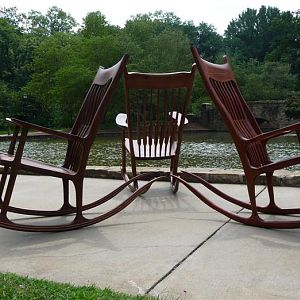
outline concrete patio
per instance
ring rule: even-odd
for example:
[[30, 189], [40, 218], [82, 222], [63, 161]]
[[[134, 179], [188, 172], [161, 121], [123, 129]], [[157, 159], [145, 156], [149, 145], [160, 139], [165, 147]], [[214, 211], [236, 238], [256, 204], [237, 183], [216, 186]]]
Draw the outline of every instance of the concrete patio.
[[[300, 229], [286, 230], [270, 230], [245, 226], [230, 220], [206, 206], [181, 185], [177, 195], [172, 195], [167, 182], [156, 182], [147, 194], [136, 199], [132, 204], [119, 214], [99, 224], [75, 231], [56, 233], [26, 233], [0, 229], [0, 272], [12, 272], [31, 277], [71, 283], [78, 285], [94, 284], [100, 288], [109, 287], [115, 290], [133, 294], [143, 294], [158, 295], [163, 299], [300, 299]], [[39, 203], [45, 203], [47, 207], [53, 207], [61, 198], [60, 181], [54, 178], [30, 176], [19, 176], [14, 196], [27, 206]], [[121, 180], [87, 178], [85, 184], [85, 197], [90, 200], [105, 194], [121, 184]], [[275, 191], [279, 200], [299, 201], [299, 188], [276, 186]], [[215, 184], [223, 191], [238, 198], [247, 197], [245, 184]], [[117, 202], [123, 197], [128, 196], [130, 192], [126, 191], [113, 201]], [[203, 189], [203, 193], [211, 198], [216, 197]], [[264, 190], [261, 185], [257, 191]], [[258, 197], [264, 196], [265, 190]]]

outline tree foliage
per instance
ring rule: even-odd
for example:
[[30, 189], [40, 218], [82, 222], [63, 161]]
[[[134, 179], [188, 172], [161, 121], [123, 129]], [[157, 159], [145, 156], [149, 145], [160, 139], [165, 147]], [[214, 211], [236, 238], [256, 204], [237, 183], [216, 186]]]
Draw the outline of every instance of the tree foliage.
[[255, 59], [261, 62], [270, 61], [287, 63], [291, 66], [290, 71], [298, 77], [298, 81], [296, 89], [300, 90], [300, 11], [294, 12], [287, 11], [281, 12], [276, 8], [262, 6], [258, 11], [254, 9], [248, 9], [238, 16], [239, 18], [231, 21], [225, 33], [224, 41], [228, 53], [232, 56], [241, 61], [247, 61], [251, 59]]
[[241, 63], [232, 62], [236, 77], [243, 95], [248, 101], [269, 100], [277, 100], [286, 99], [294, 95], [293, 91], [294, 91], [296, 83], [296, 76], [290, 73], [290, 65], [286, 63], [268, 61], [264, 62], [260, 62], [254, 59], [250, 59], [249, 61]]
[[221, 36], [217, 33], [215, 27], [212, 25], [202, 22], [196, 27], [197, 33], [197, 37], [195, 42], [194, 43], [198, 48], [201, 51], [201, 55], [206, 59], [210, 61], [216, 61], [218, 56], [223, 50], [223, 40]]
[[[211, 61], [219, 61], [225, 51], [230, 56], [235, 72], [243, 93], [248, 100], [277, 99], [292, 99], [291, 114], [297, 110], [297, 93], [300, 89], [300, 29], [299, 12], [281, 12], [277, 8], [262, 6], [259, 10], [248, 9], [240, 14], [238, 18], [230, 22], [224, 36], [219, 35], [213, 25], [202, 22], [196, 26], [192, 21], [183, 21], [173, 13], [160, 11], [133, 16], [128, 20], [123, 28], [111, 25], [100, 11], [89, 12], [79, 27], [73, 17], [56, 6], [49, 8], [46, 14], [32, 10], [26, 14], [18, 12], [16, 7], [0, 8], [0, 119], [14, 115], [50, 126], [62, 127], [71, 125], [86, 92], [99, 66], [110, 67], [126, 52], [131, 56], [127, 68], [131, 71], [154, 72], [166, 72], [190, 70], [193, 62], [189, 47], [191, 43], [196, 45], [203, 57]], [[195, 83], [190, 111], [196, 113], [208, 98], [198, 74]], [[111, 123], [123, 104], [122, 86], [120, 86], [105, 117]], [[0, 128], [5, 123], [0, 120]]]
[[272, 28], [272, 24], [281, 17], [280, 11], [276, 8], [262, 6], [259, 10], [248, 8], [246, 11], [242, 12], [236, 20], [232, 20], [225, 31], [225, 44], [228, 50], [229, 54], [234, 56], [240, 60], [256, 59], [260, 61], [264, 60], [267, 53], [270, 52], [272, 40], [273, 40], [276, 33]]

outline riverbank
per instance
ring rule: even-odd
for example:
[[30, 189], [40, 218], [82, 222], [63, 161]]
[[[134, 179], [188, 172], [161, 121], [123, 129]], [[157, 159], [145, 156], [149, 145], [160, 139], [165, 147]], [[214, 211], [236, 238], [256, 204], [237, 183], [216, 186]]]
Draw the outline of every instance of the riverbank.
[[[197, 175], [203, 178], [207, 181], [211, 183], [222, 184], [246, 184], [246, 181], [244, 173], [242, 169], [230, 169], [208, 168], [186, 168], [181, 170], [183, 170]], [[90, 178], [94, 178], [113, 179], [118, 180], [122, 179], [119, 166], [87, 166], [86, 171], [85, 177]], [[296, 187], [300, 187], [300, 171], [290, 171], [282, 170], [274, 172], [273, 181], [275, 186]], [[148, 179], [158, 176], [167, 176], [170, 169], [161, 167], [157, 168], [147, 167], [139, 167], [138, 174], [143, 174], [148, 173], [149, 175]], [[257, 180], [257, 184], [261, 185], [265, 185], [265, 176], [261, 175]], [[34, 175], [31, 173], [23, 172], [20, 173], [23, 175]], [[187, 181], [192, 182], [196, 182], [190, 178], [184, 177]], [[0, 173], [2, 173], [2, 168], [0, 168]], [[130, 176], [131, 174], [128, 168], [129, 174]]]
[[[184, 128], [184, 132], [188, 133], [207, 132], [211, 132], [211, 131], [215, 132], [215, 130], [211, 130], [202, 126], [199, 124], [195, 122], [191, 122]], [[115, 129], [107, 129], [101, 130], [97, 133], [97, 137], [119, 136], [121, 135], [121, 130], [117, 128], [117, 125]], [[53, 138], [53, 135], [41, 132], [34, 131], [28, 133], [28, 138], [35, 140], [41, 140], [46, 139]], [[5, 141], [9, 140], [12, 136], [12, 133], [8, 133], [6, 134], [0, 134], [0, 141]], [[68, 130], [61, 130], [64, 131], [68, 132]]]
[[[203, 178], [207, 181], [214, 184], [246, 184], [246, 179], [242, 169], [231, 169], [209, 168], [184, 168], [183, 170], [197, 175]], [[89, 178], [93, 178], [114, 179], [118, 180], [122, 179], [119, 166], [87, 166], [85, 177]], [[274, 186], [296, 187], [300, 187], [300, 171], [293, 171], [282, 170], [274, 172], [273, 179]], [[138, 174], [143, 174], [148, 173], [149, 175], [148, 179], [159, 176], [168, 176], [169, 169], [161, 167], [157, 168], [147, 167], [139, 167], [139, 171]], [[257, 184], [261, 185], [265, 185], [265, 176], [261, 175], [257, 180]], [[196, 182], [191, 178], [184, 177], [184, 179], [190, 182]], [[22, 171], [21, 175], [35, 175], [33, 174]], [[131, 174], [129, 168], [128, 172], [130, 176]], [[2, 173], [2, 168], [0, 168], [0, 173]]]
[[[243, 170], [227, 159], [229, 155], [233, 156], [239, 163], [238, 155], [234, 152], [235, 148], [230, 142], [223, 145], [218, 144], [218, 146], [210, 147], [211, 141], [206, 141], [203, 136], [205, 129], [194, 128], [188, 132], [197, 134], [195, 135], [192, 134], [193, 140], [199, 135], [201, 137], [197, 147], [190, 145], [186, 147], [182, 147], [181, 165], [180, 169], [194, 173], [200, 176], [209, 182], [214, 183], [237, 184], [245, 184], [246, 182]], [[110, 158], [105, 160], [91, 160], [88, 164], [96, 166], [88, 166], [86, 172], [86, 177], [96, 178], [117, 179], [121, 179], [120, 168], [120, 160], [121, 154], [115, 148], [109, 145], [107, 150], [105, 145], [101, 143], [98, 148], [92, 149], [91, 154], [103, 157]], [[300, 187], [300, 170], [286, 171], [288, 170], [281, 170], [274, 173], [274, 185], [279, 186], [296, 187]], [[144, 167], [140, 166], [138, 170], [142, 173], [148, 173], [156, 176], [163, 175], [168, 175], [169, 167]], [[46, 161], [52, 164], [58, 164], [64, 159], [48, 145], [40, 149], [40, 153], [52, 153], [52, 160]], [[52, 136], [38, 132], [30, 133], [30, 139], [36, 140], [52, 139]], [[28, 148], [26, 154], [33, 159], [44, 160], [40, 154], [35, 157], [37, 145], [32, 148]], [[117, 130], [101, 131], [97, 134], [103, 138], [107, 136], [117, 135], [121, 132]], [[196, 167], [189, 166], [197, 166], [197, 158], [201, 163], [213, 160], [213, 164], [204, 165]], [[266, 177], [262, 175], [257, 181], [258, 184], [264, 184]], [[9, 135], [1, 135], [0, 140], [9, 139]], [[282, 146], [277, 148], [277, 152], [282, 153]], [[219, 160], [218, 153], [222, 153], [222, 159]], [[184, 159], [189, 159], [193, 157], [187, 164]], [[119, 140], [116, 137], [116, 141], [113, 141], [113, 146]], [[113, 161], [112, 156], [116, 156], [116, 161]], [[208, 133], [209, 137], [213, 136], [213, 133]], [[231, 148], [234, 153], [228, 153]], [[64, 150], [58, 147], [63, 152]], [[227, 162], [224, 165], [223, 161]]]
[[[245, 184], [246, 182], [245, 176], [243, 170], [239, 169], [229, 169], [207, 168], [185, 168], [184, 170], [195, 174], [203, 178], [211, 183], [238, 184]], [[283, 170], [275, 172], [273, 177], [274, 185], [278, 186], [295, 187], [300, 187], [300, 171], [290, 171]], [[94, 166], [88, 166], [86, 170], [86, 177], [95, 178], [117, 179], [121, 179], [120, 167]], [[149, 173], [149, 179], [152, 175], [157, 176], [168, 175], [168, 168], [161, 168], [139, 167], [139, 173]], [[261, 175], [257, 180], [257, 184], [265, 184], [265, 176]], [[187, 178], [188, 181], [191, 181], [190, 178]]]

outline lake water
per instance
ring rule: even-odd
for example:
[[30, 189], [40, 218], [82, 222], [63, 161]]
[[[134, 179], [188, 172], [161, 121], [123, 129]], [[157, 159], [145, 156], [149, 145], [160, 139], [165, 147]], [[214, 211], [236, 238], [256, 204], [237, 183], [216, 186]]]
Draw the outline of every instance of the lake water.
[[[185, 134], [181, 152], [180, 167], [219, 168], [229, 169], [232, 168], [241, 168], [237, 153], [230, 137], [227, 133], [205, 132], [190, 134]], [[121, 163], [121, 146], [119, 136], [111, 137], [97, 138], [92, 149], [88, 165], [113, 166], [119, 166]], [[36, 159], [55, 164], [59, 164], [63, 161], [66, 145], [62, 140], [49, 140], [36, 140], [28, 141], [25, 148], [25, 152], [26, 156]], [[269, 146], [269, 153], [272, 159], [277, 159], [300, 154], [300, 148], [295, 136], [286, 136], [286, 137], [274, 140]], [[142, 161], [139, 165], [148, 166], [169, 166], [169, 161]], [[0, 151], [5, 152], [10, 144], [7, 142], [0, 142]], [[294, 166], [292, 170], [300, 170], [300, 166]]]

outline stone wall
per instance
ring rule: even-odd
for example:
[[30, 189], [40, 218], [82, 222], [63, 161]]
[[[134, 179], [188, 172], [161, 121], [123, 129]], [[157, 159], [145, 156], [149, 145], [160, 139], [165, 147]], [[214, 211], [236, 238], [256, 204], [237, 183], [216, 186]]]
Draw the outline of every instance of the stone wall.
[[[249, 106], [257, 120], [262, 130], [270, 130], [286, 126], [300, 120], [290, 119], [286, 114], [287, 102], [283, 100], [269, 100], [267, 101], [256, 101], [248, 102]], [[202, 106], [199, 118], [199, 121], [202, 126], [207, 128], [211, 130], [222, 131], [226, 131], [223, 120], [221, 118], [217, 110], [213, 104], [206, 103], [202, 105]]]

